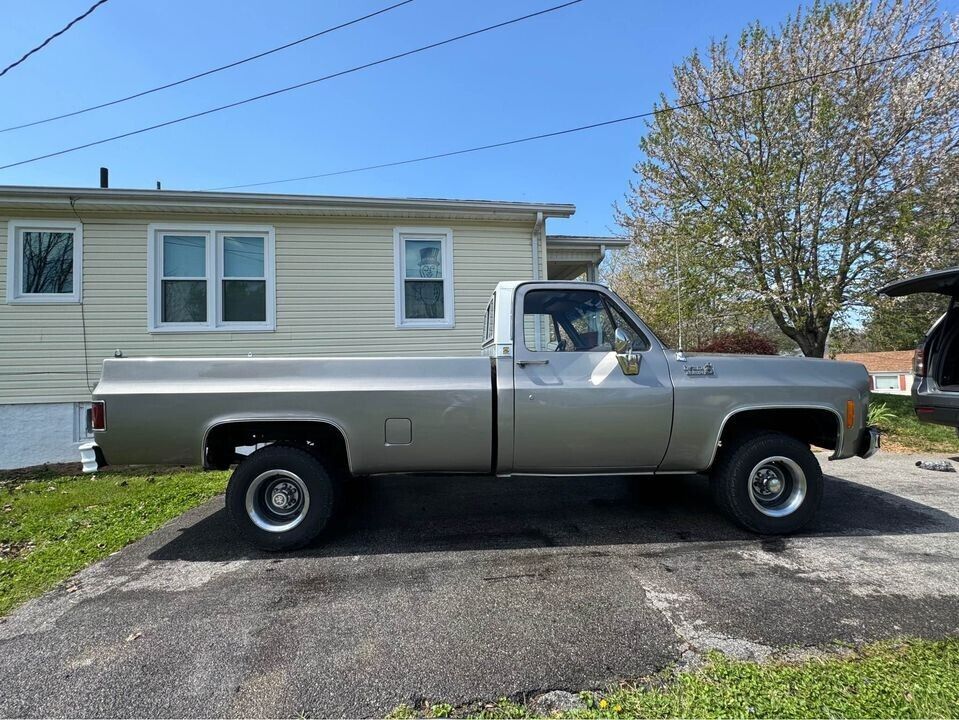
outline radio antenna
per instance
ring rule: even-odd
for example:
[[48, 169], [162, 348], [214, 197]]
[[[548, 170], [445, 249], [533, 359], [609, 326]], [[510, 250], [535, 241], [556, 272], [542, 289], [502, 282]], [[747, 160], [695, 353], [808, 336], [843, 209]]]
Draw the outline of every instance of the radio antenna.
[[680, 269], [679, 242], [678, 235], [674, 237], [675, 260], [676, 290], [677, 313], [678, 335], [678, 346], [677, 351], [683, 352], [683, 329], [682, 306], [682, 293]]

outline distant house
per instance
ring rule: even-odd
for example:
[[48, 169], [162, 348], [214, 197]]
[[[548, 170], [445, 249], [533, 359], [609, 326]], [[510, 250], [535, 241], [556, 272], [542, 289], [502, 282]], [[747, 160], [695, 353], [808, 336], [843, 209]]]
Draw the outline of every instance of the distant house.
[[121, 356], [372, 355], [467, 355], [479, 353], [487, 301], [497, 282], [510, 279], [593, 279], [607, 249], [629, 244], [618, 238], [547, 235], [546, 222], [569, 218], [576, 210], [571, 204], [174, 191], [0, 186], [0, 455], [0, 469], [77, 459], [77, 445], [90, 437], [87, 408], [104, 358]]
[[879, 393], [908, 394], [911, 390], [913, 379], [912, 364], [914, 351], [889, 351], [887, 352], [848, 353], [838, 354], [835, 359], [860, 363], [865, 366], [869, 374], [871, 391]]

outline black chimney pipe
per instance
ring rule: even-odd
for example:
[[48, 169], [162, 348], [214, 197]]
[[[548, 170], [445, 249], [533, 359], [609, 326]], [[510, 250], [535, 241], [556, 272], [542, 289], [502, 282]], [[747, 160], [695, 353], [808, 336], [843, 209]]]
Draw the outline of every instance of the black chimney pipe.
[[105, 189], [109, 188], [109, 169], [105, 167], [100, 167], [100, 188]]

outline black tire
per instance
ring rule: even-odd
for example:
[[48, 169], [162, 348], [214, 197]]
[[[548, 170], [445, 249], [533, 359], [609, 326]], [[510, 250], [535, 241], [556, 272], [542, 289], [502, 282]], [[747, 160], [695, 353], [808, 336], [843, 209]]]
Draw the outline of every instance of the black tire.
[[230, 478], [226, 493], [226, 509], [244, 538], [261, 549], [269, 551], [280, 551], [300, 548], [310, 543], [327, 527], [336, 508], [340, 484], [335, 474], [331, 473], [314, 453], [299, 447], [272, 445], [256, 451], [240, 463]]
[[753, 532], [772, 535], [792, 533], [802, 528], [812, 520], [821, 502], [823, 490], [822, 471], [816, 458], [807, 445], [791, 436], [780, 433], [770, 432], [738, 438], [723, 448], [711, 474], [712, 494], [721, 510], [737, 523]]

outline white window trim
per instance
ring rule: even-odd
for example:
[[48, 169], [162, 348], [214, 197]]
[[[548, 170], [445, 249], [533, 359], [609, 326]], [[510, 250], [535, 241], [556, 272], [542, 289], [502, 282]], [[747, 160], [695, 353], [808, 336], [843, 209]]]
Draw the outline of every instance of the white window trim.
[[[399, 329], [451, 329], [455, 326], [453, 259], [453, 237], [451, 228], [425, 227], [395, 227], [394, 232], [395, 326]], [[442, 266], [444, 293], [444, 319], [406, 319], [405, 314], [405, 256], [404, 245], [406, 239], [414, 240], [419, 239], [440, 240], [442, 245]]]
[[[148, 300], [147, 317], [149, 333], [244, 332], [271, 332], [276, 330], [275, 276], [275, 230], [273, 226], [239, 224], [151, 223], [148, 227], [147, 243]], [[206, 323], [161, 323], [162, 265], [159, 261], [161, 253], [161, 233], [206, 233], [209, 239], [206, 247], [207, 319]], [[222, 309], [222, 293], [223, 265], [220, 236], [231, 233], [246, 235], [260, 235], [264, 236], [264, 270], [266, 286], [266, 322], [224, 322], [219, 319]]]
[[[8, 222], [7, 237], [8, 241], [7, 252], [6, 296], [8, 304], [79, 304], [82, 300], [82, 225], [79, 221], [32, 219], [12, 219]], [[25, 294], [21, 292], [21, 257], [19, 237], [22, 230], [57, 230], [73, 232], [73, 293]]]

